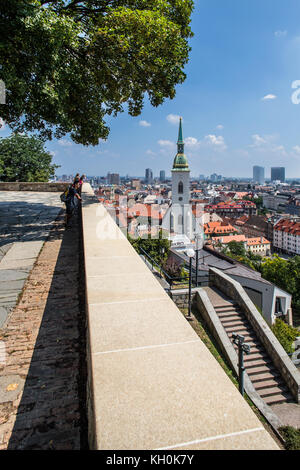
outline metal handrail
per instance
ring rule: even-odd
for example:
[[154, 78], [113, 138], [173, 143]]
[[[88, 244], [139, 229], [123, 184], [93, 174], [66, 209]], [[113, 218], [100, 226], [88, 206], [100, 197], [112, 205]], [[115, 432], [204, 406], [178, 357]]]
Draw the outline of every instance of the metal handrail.
[[[156, 260], [153, 259], [143, 248], [139, 247], [139, 250], [151, 261], [152, 267], [152, 271], [153, 269], [153, 265], [156, 265], [159, 269], [160, 275], [162, 278], [162, 272], [171, 286], [172, 286], [174, 282], [185, 284], [189, 281], [188, 280], [181, 277], [177, 278], [178, 277], [175, 278], [169, 275]], [[192, 278], [193, 280], [193, 275]]]

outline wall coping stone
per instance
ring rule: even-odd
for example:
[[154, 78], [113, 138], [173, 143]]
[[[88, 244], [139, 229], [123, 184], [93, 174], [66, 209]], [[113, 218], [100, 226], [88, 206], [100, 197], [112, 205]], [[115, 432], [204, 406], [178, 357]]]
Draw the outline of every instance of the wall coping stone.
[[216, 360], [209, 351], [177, 307], [122, 233], [103, 205], [98, 202], [89, 184], [84, 183], [82, 191], [82, 220], [86, 293], [87, 329], [87, 360], [88, 372], [87, 399], [90, 448], [101, 450], [160, 449], [191, 450], [212, 449], [279, 450], [278, 445], [267, 431]]
[[71, 183], [57, 182], [0, 182], [0, 191], [23, 191], [46, 192], [63, 192]]

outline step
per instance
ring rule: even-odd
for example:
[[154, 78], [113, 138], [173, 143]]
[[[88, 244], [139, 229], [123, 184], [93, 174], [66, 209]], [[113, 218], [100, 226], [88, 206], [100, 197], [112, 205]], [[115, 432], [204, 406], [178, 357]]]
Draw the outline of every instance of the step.
[[235, 326], [230, 325], [226, 326], [223, 325], [223, 326], [225, 330], [228, 335], [232, 335], [232, 333], [236, 333], [240, 335], [245, 337], [246, 335], [249, 336], [249, 332], [247, 328], [243, 325], [237, 326], [239, 325]]
[[217, 309], [226, 309], [235, 307], [234, 303], [231, 303], [229, 302], [225, 304], [213, 304], [214, 308]]
[[268, 405], [272, 405], [289, 402], [294, 402], [294, 400], [292, 396], [288, 393], [279, 393], [273, 396], [264, 398], [265, 403]]
[[247, 367], [247, 373], [249, 376], [253, 376], [253, 375], [257, 376], [261, 374], [271, 372], [276, 370], [275, 366], [271, 367], [265, 364], [260, 366], [251, 368], [249, 370]]
[[250, 345], [251, 348], [260, 345], [258, 338], [253, 335], [248, 334], [250, 333], [244, 332], [242, 331], [244, 330], [239, 330], [237, 331], [233, 330], [227, 331], [225, 330], [230, 340], [233, 342], [233, 333], [236, 333], [244, 337], [244, 342]]
[[218, 314], [222, 313], [239, 312], [240, 314], [240, 311], [233, 306], [222, 307], [218, 307], [213, 305], [213, 306], [215, 310]]
[[260, 384], [267, 381], [272, 380], [282, 380], [281, 376], [278, 372], [269, 370], [259, 374], [251, 377], [251, 373], [250, 375], [252, 383], [255, 388]]
[[269, 388], [278, 387], [276, 386], [282, 387], [286, 387], [286, 386], [283, 380], [282, 380], [280, 376], [277, 381], [274, 377], [274, 379], [267, 379], [263, 381], [253, 384], [255, 389], [260, 393], [260, 390], [266, 390]]
[[229, 319], [224, 320], [223, 317], [221, 320], [222, 324], [224, 327], [235, 326], [243, 326], [246, 328], [250, 328], [250, 325], [244, 320], [240, 318], [236, 317], [232, 317]]
[[220, 314], [219, 317], [220, 320], [225, 323], [232, 321], [244, 321], [243, 317], [240, 316], [235, 313], [231, 313], [233, 314]]
[[254, 336], [255, 334], [248, 329], [245, 325], [238, 325], [234, 326], [230, 325], [223, 325], [226, 332], [229, 335], [233, 333], [237, 333], [241, 335], [241, 336], [254, 338]]
[[[263, 346], [260, 341], [258, 337], [253, 333], [253, 334], [248, 333], [250, 332], [245, 332], [243, 335], [242, 332], [239, 332], [240, 335], [244, 337], [244, 342], [250, 345], [251, 348], [262, 347], [263, 349]], [[234, 331], [230, 332], [227, 332], [228, 335], [231, 340], [232, 337], [232, 333], [234, 333]]]
[[278, 385], [264, 389], [260, 389], [259, 394], [262, 398], [264, 398], [272, 396], [279, 394], [286, 394], [291, 396], [291, 395], [287, 387], [285, 386], [279, 386]]
[[253, 369], [254, 367], [258, 367], [266, 365], [267, 366], [273, 365], [272, 361], [269, 358], [266, 360], [262, 358], [258, 359], [255, 359], [251, 361], [247, 361], [245, 364], [246, 371]]
[[254, 353], [268, 354], [266, 352], [266, 351], [264, 347], [261, 343], [257, 342], [257, 343], [254, 344], [256, 345], [252, 345], [251, 350], [251, 354]]
[[263, 359], [268, 360], [269, 358], [268, 354], [264, 351], [265, 352], [252, 352], [248, 355], [244, 355], [244, 362], [246, 363], [253, 360], [259, 359]]

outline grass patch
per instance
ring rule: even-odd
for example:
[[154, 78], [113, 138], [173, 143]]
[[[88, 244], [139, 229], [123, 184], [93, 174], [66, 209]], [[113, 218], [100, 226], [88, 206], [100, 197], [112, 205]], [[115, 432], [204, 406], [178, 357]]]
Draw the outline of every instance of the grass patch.
[[300, 450], [300, 429], [297, 429], [291, 426], [284, 426], [280, 428], [279, 429], [285, 440], [285, 444], [286, 450]]

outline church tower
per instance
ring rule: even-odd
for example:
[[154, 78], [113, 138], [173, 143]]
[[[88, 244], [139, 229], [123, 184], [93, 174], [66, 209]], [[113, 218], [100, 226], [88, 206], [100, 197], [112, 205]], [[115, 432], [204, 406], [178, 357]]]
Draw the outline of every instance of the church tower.
[[187, 246], [196, 238], [194, 237], [201, 233], [198, 219], [194, 216], [190, 202], [190, 170], [186, 155], [184, 153], [184, 144], [182, 128], [182, 118], [180, 118], [177, 146], [177, 153], [173, 162], [172, 175], [172, 202], [165, 215], [162, 222], [162, 228], [169, 232], [172, 245], [176, 246], [183, 245]]
[[187, 159], [184, 153], [184, 145], [182, 127], [182, 118], [180, 118], [178, 138], [177, 145], [177, 153], [174, 160], [172, 171], [172, 205], [177, 204], [181, 206], [189, 205], [190, 195], [190, 171]]

